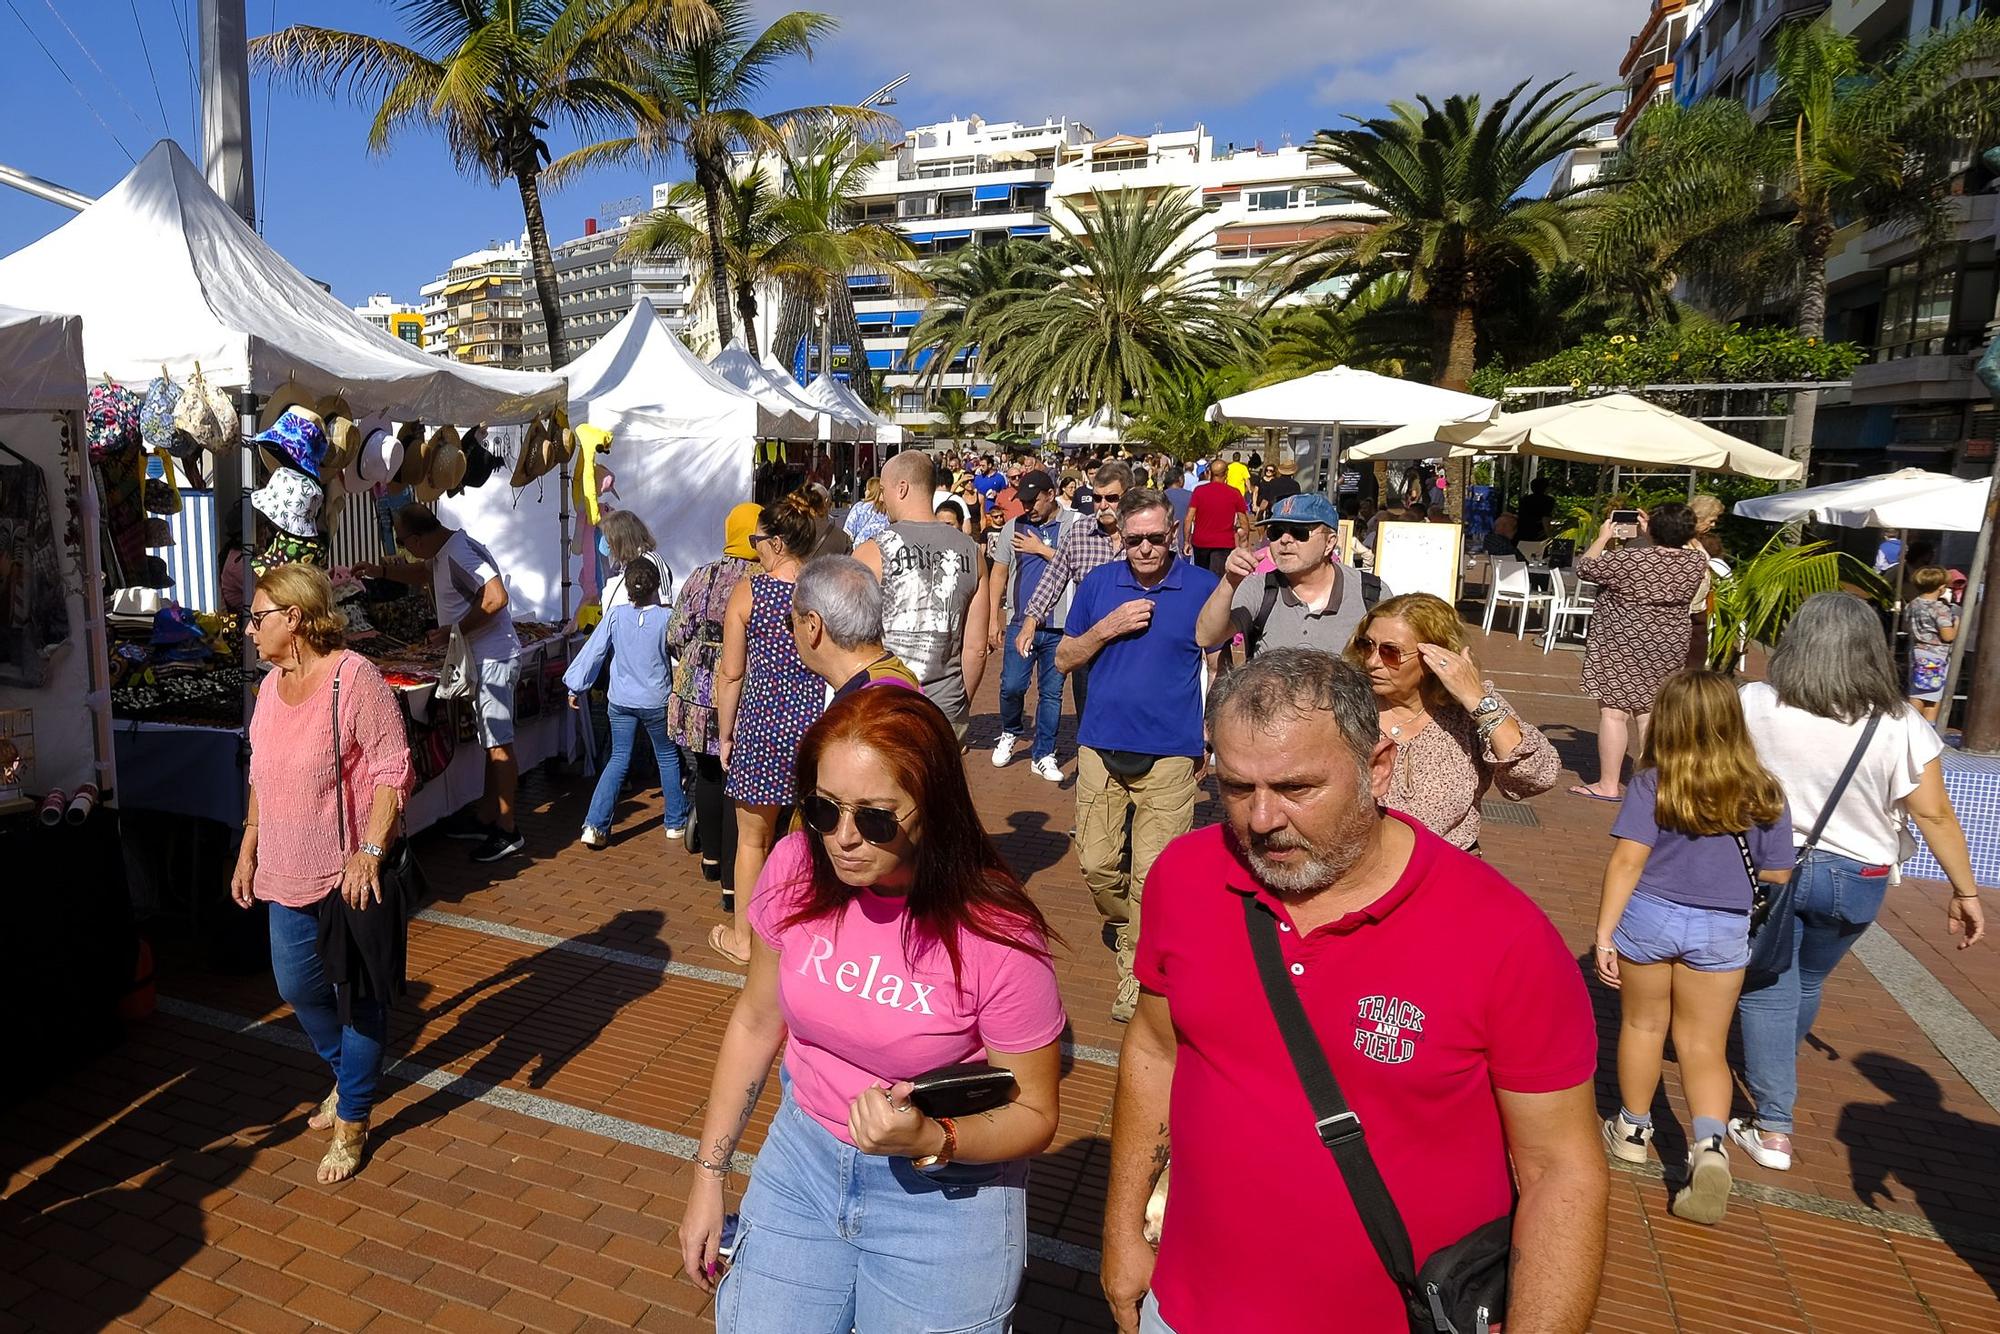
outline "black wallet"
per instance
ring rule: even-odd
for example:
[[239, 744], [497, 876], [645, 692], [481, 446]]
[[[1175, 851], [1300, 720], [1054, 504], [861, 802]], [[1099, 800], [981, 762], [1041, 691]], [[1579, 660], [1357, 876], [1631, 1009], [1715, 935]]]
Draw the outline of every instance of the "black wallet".
[[945, 1066], [923, 1073], [912, 1080], [911, 1103], [927, 1116], [953, 1118], [972, 1115], [998, 1107], [1010, 1101], [1016, 1088], [1016, 1079], [1012, 1072], [986, 1063], [964, 1063]]

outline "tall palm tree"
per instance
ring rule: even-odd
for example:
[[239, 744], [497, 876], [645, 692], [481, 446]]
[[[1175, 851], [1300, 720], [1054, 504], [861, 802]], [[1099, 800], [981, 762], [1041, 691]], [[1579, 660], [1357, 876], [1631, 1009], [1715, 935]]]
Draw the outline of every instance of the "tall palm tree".
[[975, 375], [992, 347], [992, 324], [1008, 304], [1039, 294], [1053, 282], [1059, 270], [1052, 261], [1055, 251], [1039, 240], [1012, 238], [993, 245], [971, 245], [930, 259], [920, 275], [932, 294], [921, 320], [908, 337], [906, 356], [914, 360], [928, 349], [919, 381], [933, 383], [960, 354], [969, 350], [971, 366]]
[[938, 434], [948, 436], [954, 446], [961, 444], [966, 435], [972, 409], [970, 399], [963, 390], [955, 388], [943, 391], [934, 402], [932, 410], [938, 415]]
[[440, 132], [459, 171], [497, 183], [511, 179], [519, 192], [529, 239], [535, 286], [548, 334], [552, 367], [568, 360], [553, 261], [538, 181], [550, 153], [541, 135], [555, 122], [586, 138], [659, 119], [661, 112], [643, 77], [646, 54], [673, 49], [710, 31], [717, 17], [705, 0], [400, 0], [412, 42], [299, 24], [252, 41], [250, 54], [260, 67], [307, 89], [335, 96], [343, 91], [375, 110], [367, 139], [371, 152], [385, 153], [400, 132], [420, 127]]
[[[824, 104], [760, 114], [750, 108], [781, 63], [796, 57], [811, 59], [815, 44], [836, 29], [835, 17], [812, 11], [787, 12], [759, 32], [750, 0], [709, 0], [716, 20], [695, 40], [655, 50], [645, 83], [659, 115], [630, 136], [585, 147], [555, 163], [551, 173], [563, 180], [591, 165], [606, 162], [656, 162], [676, 154], [686, 159], [705, 205], [711, 273], [727, 272], [728, 256], [719, 222], [728, 215], [724, 197], [732, 177], [734, 155], [742, 151], [781, 151], [784, 129], [796, 123], [836, 119], [867, 127], [885, 123], [881, 114], [859, 107]], [[715, 309], [719, 337], [725, 346], [735, 338], [727, 303], [718, 300]], [[729, 291], [726, 281], [715, 290]]]
[[1251, 382], [1254, 387], [1344, 365], [1393, 376], [1428, 376], [1430, 363], [1429, 324], [1422, 311], [1407, 300], [1405, 279], [1394, 274], [1345, 299], [1329, 299], [1309, 305], [1277, 307], [1265, 315], [1266, 344], [1260, 370]]
[[1056, 275], [1043, 291], [1008, 303], [982, 324], [983, 363], [992, 380], [995, 409], [1045, 406], [1080, 417], [1150, 395], [1161, 375], [1184, 370], [1220, 367], [1247, 357], [1260, 341], [1260, 331], [1247, 306], [1222, 292], [1211, 273], [1193, 267], [1197, 254], [1212, 243], [1204, 213], [1189, 190], [1094, 192], [1080, 210], [1077, 227], [1053, 219]]
[[[2000, 80], [1992, 71], [2000, 55], [2000, 19], [1982, 18], [1939, 32], [1875, 65], [1863, 61], [1856, 40], [1821, 24], [1791, 24], [1777, 35], [1774, 93], [1761, 119], [1736, 100], [1712, 98], [1686, 109], [1662, 103], [1642, 114], [1611, 172], [1620, 187], [1609, 193], [1604, 219], [1605, 254], [1612, 265], [1633, 254], [1660, 256], [1663, 266], [1688, 273], [1719, 303], [1740, 307], [1779, 294], [1803, 337], [1825, 338], [1828, 257], [1842, 227], [1907, 227], [1928, 243], [1948, 236], [1967, 145], [1989, 143], [2000, 128]], [[1808, 463], [1817, 395], [1804, 394], [1795, 413], [1794, 438]]]
[[681, 182], [670, 189], [666, 204], [633, 226], [619, 250], [625, 256], [665, 255], [687, 259], [694, 276], [696, 293], [708, 295], [718, 313], [718, 334], [731, 328], [722, 316], [732, 305], [741, 321], [744, 343], [754, 357], [760, 353], [756, 331], [759, 286], [777, 276], [772, 257], [785, 229], [778, 212], [781, 201], [775, 168], [760, 158], [746, 170], [724, 178], [713, 214], [698, 183]]

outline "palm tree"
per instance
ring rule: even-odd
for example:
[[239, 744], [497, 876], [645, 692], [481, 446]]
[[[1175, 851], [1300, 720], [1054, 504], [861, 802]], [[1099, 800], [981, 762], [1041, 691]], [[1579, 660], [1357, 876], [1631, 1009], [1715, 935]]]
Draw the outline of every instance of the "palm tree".
[[1260, 340], [1260, 331], [1246, 306], [1221, 291], [1211, 273], [1194, 270], [1192, 260], [1211, 243], [1204, 213], [1185, 188], [1153, 194], [1145, 191], [1093, 192], [1081, 209], [1077, 228], [1053, 220], [1056, 272], [1045, 289], [1010, 302], [981, 322], [982, 360], [993, 381], [993, 406], [1002, 410], [1042, 405], [1080, 417], [1150, 395], [1162, 374], [1223, 366], [1248, 357]]
[[716, 16], [703, 0], [402, 0], [414, 43], [314, 26], [296, 25], [254, 40], [250, 52], [260, 67], [301, 87], [335, 96], [344, 90], [361, 104], [376, 107], [367, 140], [372, 153], [386, 152], [398, 133], [421, 125], [441, 133], [458, 170], [493, 182], [513, 180], [520, 195], [529, 240], [536, 292], [548, 333], [552, 367], [567, 361], [554, 264], [540, 197], [539, 176], [550, 155], [542, 136], [553, 121], [586, 138], [659, 118], [660, 110], [646, 85], [641, 64], [649, 52], [671, 50], [708, 32]]
[[914, 363], [927, 348], [930, 353], [919, 376], [920, 382], [934, 382], [959, 355], [969, 349], [972, 369], [975, 375], [992, 346], [991, 325], [1008, 304], [1038, 294], [1053, 282], [1059, 268], [1052, 263], [1053, 248], [1034, 239], [1009, 239], [993, 245], [969, 245], [930, 260], [920, 276], [932, 294], [922, 318], [907, 340], [906, 356]]
[[[1608, 262], [1635, 254], [1660, 256], [1664, 267], [1690, 273], [1718, 302], [1738, 306], [1783, 293], [1797, 331], [1807, 338], [1825, 338], [1828, 256], [1842, 227], [1905, 227], [1931, 243], [1949, 235], [1965, 144], [1986, 144], [2000, 127], [2000, 84], [1990, 63], [2000, 58], [2000, 20], [1981, 18], [1935, 34], [1875, 65], [1862, 61], [1856, 40], [1821, 24], [1791, 24], [1777, 35], [1774, 93], [1761, 119], [1739, 102], [1717, 98], [1683, 109], [1668, 102], [1642, 114], [1611, 174], [1619, 183], [1604, 217]], [[1793, 434], [1807, 463], [1817, 395], [1804, 394], [1798, 402]]]
[[668, 255], [688, 260], [698, 293], [707, 293], [718, 313], [718, 334], [730, 328], [724, 316], [733, 301], [747, 347], [753, 356], [760, 354], [756, 332], [758, 285], [775, 276], [771, 257], [784, 231], [777, 212], [781, 201], [772, 169], [760, 159], [745, 171], [726, 177], [717, 196], [718, 214], [711, 214], [700, 185], [682, 181], [670, 189], [665, 206], [634, 225], [619, 249], [623, 256]]
[[[553, 165], [552, 173], [564, 179], [597, 162], [655, 162], [678, 152], [692, 168], [708, 225], [709, 272], [727, 273], [728, 253], [719, 222], [729, 214], [724, 197], [731, 181], [734, 155], [741, 151], [781, 151], [784, 131], [791, 125], [835, 119], [866, 127], [886, 123], [878, 111], [826, 103], [759, 115], [750, 105], [783, 62], [794, 57], [812, 58], [815, 43], [835, 30], [837, 19], [811, 10], [786, 13], [758, 32], [749, 0], [709, 0], [716, 21], [695, 40], [656, 51], [647, 74], [647, 88], [658, 109], [657, 117], [630, 136], [582, 148]], [[727, 304], [717, 300], [717, 331], [725, 347], [735, 337]], [[727, 281], [715, 290], [730, 290]]]
[[943, 391], [937, 397], [932, 408], [939, 417], [938, 428], [939, 433], [948, 435], [953, 445], [958, 445], [964, 439], [971, 412], [970, 400], [963, 390], [954, 388]]
[[1123, 436], [1129, 442], [1156, 446], [1184, 462], [1215, 455], [1226, 446], [1250, 435], [1248, 429], [1235, 422], [1209, 422], [1206, 411], [1216, 402], [1243, 387], [1244, 372], [1234, 369], [1178, 369], [1156, 377], [1152, 394], [1137, 406]]
[[1311, 305], [1280, 307], [1266, 314], [1264, 323], [1267, 339], [1261, 370], [1251, 382], [1253, 386], [1268, 384], [1344, 365], [1398, 377], [1429, 375], [1429, 325], [1422, 312], [1407, 300], [1404, 279], [1393, 275], [1344, 300], [1328, 299]]

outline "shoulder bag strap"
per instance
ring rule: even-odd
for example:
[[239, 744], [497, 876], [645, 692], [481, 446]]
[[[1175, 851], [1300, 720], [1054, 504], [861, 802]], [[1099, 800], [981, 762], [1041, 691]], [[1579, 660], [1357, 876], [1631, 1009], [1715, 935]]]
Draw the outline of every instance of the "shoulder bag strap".
[[344, 665], [344, 660], [336, 660], [331, 695], [332, 735], [336, 764], [336, 817], [340, 851], [344, 856], [347, 851], [344, 809], [344, 756], [339, 727], [340, 668]]
[[1830, 817], [1856, 772], [1879, 727], [1882, 714], [1870, 714], [1861, 736], [1836, 783], [1831, 790], [1805, 841], [1798, 849], [1798, 858], [1803, 859], [1816, 846]]
[[1367, 1148], [1362, 1123], [1347, 1104], [1285, 968], [1274, 916], [1251, 895], [1243, 896], [1246, 923], [1260, 979], [1293, 1064], [1313, 1110], [1318, 1135], [1335, 1160], [1362, 1223], [1387, 1273], [1406, 1295], [1415, 1293], [1416, 1273], [1411, 1242], [1405, 1224]]

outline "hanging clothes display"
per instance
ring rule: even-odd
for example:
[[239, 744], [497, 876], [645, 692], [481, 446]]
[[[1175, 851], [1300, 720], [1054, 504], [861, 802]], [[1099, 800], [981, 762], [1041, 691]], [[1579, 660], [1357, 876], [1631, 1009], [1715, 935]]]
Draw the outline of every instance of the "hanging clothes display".
[[0, 684], [36, 688], [44, 684], [48, 657], [68, 641], [71, 632], [47, 490], [42, 469], [0, 445]]

